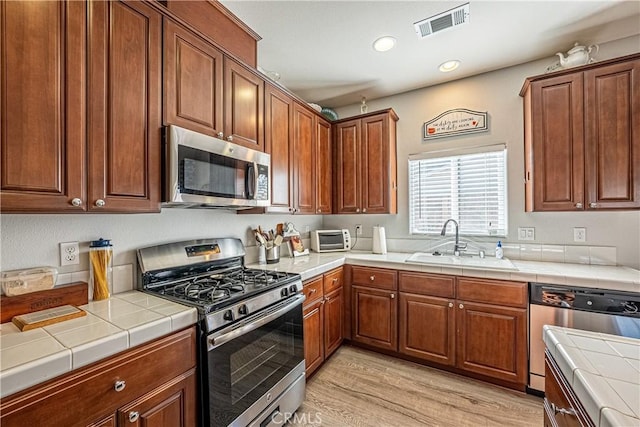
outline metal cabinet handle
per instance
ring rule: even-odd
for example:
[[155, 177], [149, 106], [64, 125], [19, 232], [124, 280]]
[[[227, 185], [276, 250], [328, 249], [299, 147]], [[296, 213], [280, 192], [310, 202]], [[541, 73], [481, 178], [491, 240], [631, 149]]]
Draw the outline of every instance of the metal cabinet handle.
[[365, 207], [363, 210], [363, 213], [366, 213], [367, 211], [367, 210]]
[[575, 209], [581, 209], [583, 208], [583, 204], [581, 202], [577, 202], [579, 203], [576, 203], [575, 207], [577, 208]]
[[224, 136], [223, 132], [218, 132], [217, 137], [221, 139], [225, 138], [224, 137]]
[[336, 283], [338, 280], [338, 278], [334, 278], [332, 281], [332, 283]]
[[390, 298], [393, 299], [395, 299], [395, 295], [393, 292], [391, 295], [390, 293]]
[[95, 205], [98, 207], [104, 207], [106, 203], [105, 202], [103, 199], [98, 199], [97, 201], [96, 199]]
[[597, 207], [597, 203], [593, 202], [592, 201], [589, 205], [590, 208], [595, 208]]
[[448, 305], [449, 308], [452, 308], [454, 304], [451, 302], [449, 302]]
[[321, 213], [321, 209], [317, 209], [317, 212], [320, 213]]
[[358, 214], [360, 212], [360, 208], [357, 208], [356, 211]]
[[576, 416], [576, 411], [572, 408], [568, 409], [559, 407], [554, 403], [550, 402], [551, 409], [553, 410], [554, 414], [559, 414], [571, 416]]
[[370, 278], [371, 281], [374, 281], [375, 279], [375, 275], [371, 275]]
[[461, 302], [459, 305], [460, 310], [461, 309], [465, 308], [464, 307], [464, 306]]
[[311, 289], [310, 292], [310, 294], [312, 294], [317, 292], [317, 289]]
[[126, 386], [126, 384], [124, 380], [117, 380], [114, 385], [114, 389], [116, 392], [120, 392], [124, 390]]
[[227, 141], [231, 142], [233, 141], [233, 137], [234, 136], [230, 135], [226, 137]]
[[71, 201], [71, 205], [75, 207], [80, 207], [82, 204], [82, 200], [79, 198], [73, 198]]
[[135, 411], [131, 411], [128, 415], [129, 422], [134, 423], [139, 419], [139, 412]]

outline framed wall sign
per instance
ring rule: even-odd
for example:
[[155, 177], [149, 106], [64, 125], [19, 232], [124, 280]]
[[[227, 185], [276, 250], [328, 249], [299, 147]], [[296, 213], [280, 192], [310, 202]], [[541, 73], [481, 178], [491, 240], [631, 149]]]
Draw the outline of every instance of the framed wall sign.
[[488, 112], [483, 112], [460, 108], [446, 111], [429, 121], [424, 123], [423, 135], [423, 139], [426, 140], [488, 131]]

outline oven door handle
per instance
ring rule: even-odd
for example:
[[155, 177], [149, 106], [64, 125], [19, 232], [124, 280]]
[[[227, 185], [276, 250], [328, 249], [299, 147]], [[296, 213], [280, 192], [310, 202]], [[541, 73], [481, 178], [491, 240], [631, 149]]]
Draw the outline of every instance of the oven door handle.
[[240, 336], [250, 332], [262, 326], [279, 317], [283, 314], [295, 307], [302, 304], [305, 299], [304, 294], [300, 294], [284, 302], [278, 304], [268, 309], [266, 313], [258, 316], [245, 319], [237, 325], [234, 325], [230, 328], [224, 329], [207, 340], [207, 344], [208, 352]]

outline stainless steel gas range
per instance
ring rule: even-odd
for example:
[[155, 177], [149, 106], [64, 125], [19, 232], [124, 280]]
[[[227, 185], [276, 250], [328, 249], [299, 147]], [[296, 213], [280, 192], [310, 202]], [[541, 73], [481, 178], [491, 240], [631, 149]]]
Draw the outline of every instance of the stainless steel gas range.
[[296, 274], [250, 269], [244, 266], [245, 252], [241, 240], [226, 238], [184, 241], [143, 248], [137, 251], [141, 286], [144, 291], [197, 308], [199, 315], [199, 360], [201, 403], [201, 424], [205, 426], [261, 426], [282, 425], [301, 404], [305, 393], [302, 303], [304, 299], [301, 277]]

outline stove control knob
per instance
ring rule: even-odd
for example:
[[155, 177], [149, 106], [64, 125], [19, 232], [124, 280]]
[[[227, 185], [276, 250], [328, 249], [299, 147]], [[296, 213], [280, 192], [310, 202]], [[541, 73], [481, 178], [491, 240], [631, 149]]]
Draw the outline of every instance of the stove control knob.
[[241, 304], [238, 309], [238, 313], [241, 315], [245, 315], [249, 314], [247, 306], [245, 304]]
[[298, 292], [298, 290], [296, 286], [297, 285], [291, 285], [289, 288], [289, 292], [292, 294], [294, 294]]
[[232, 321], [234, 320], [234, 316], [232, 311], [230, 310], [226, 310], [223, 315], [223, 319], [228, 321]]
[[286, 287], [281, 290], [281, 296], [283, 297], [287, 297], [289, 293], [288, 289]]

